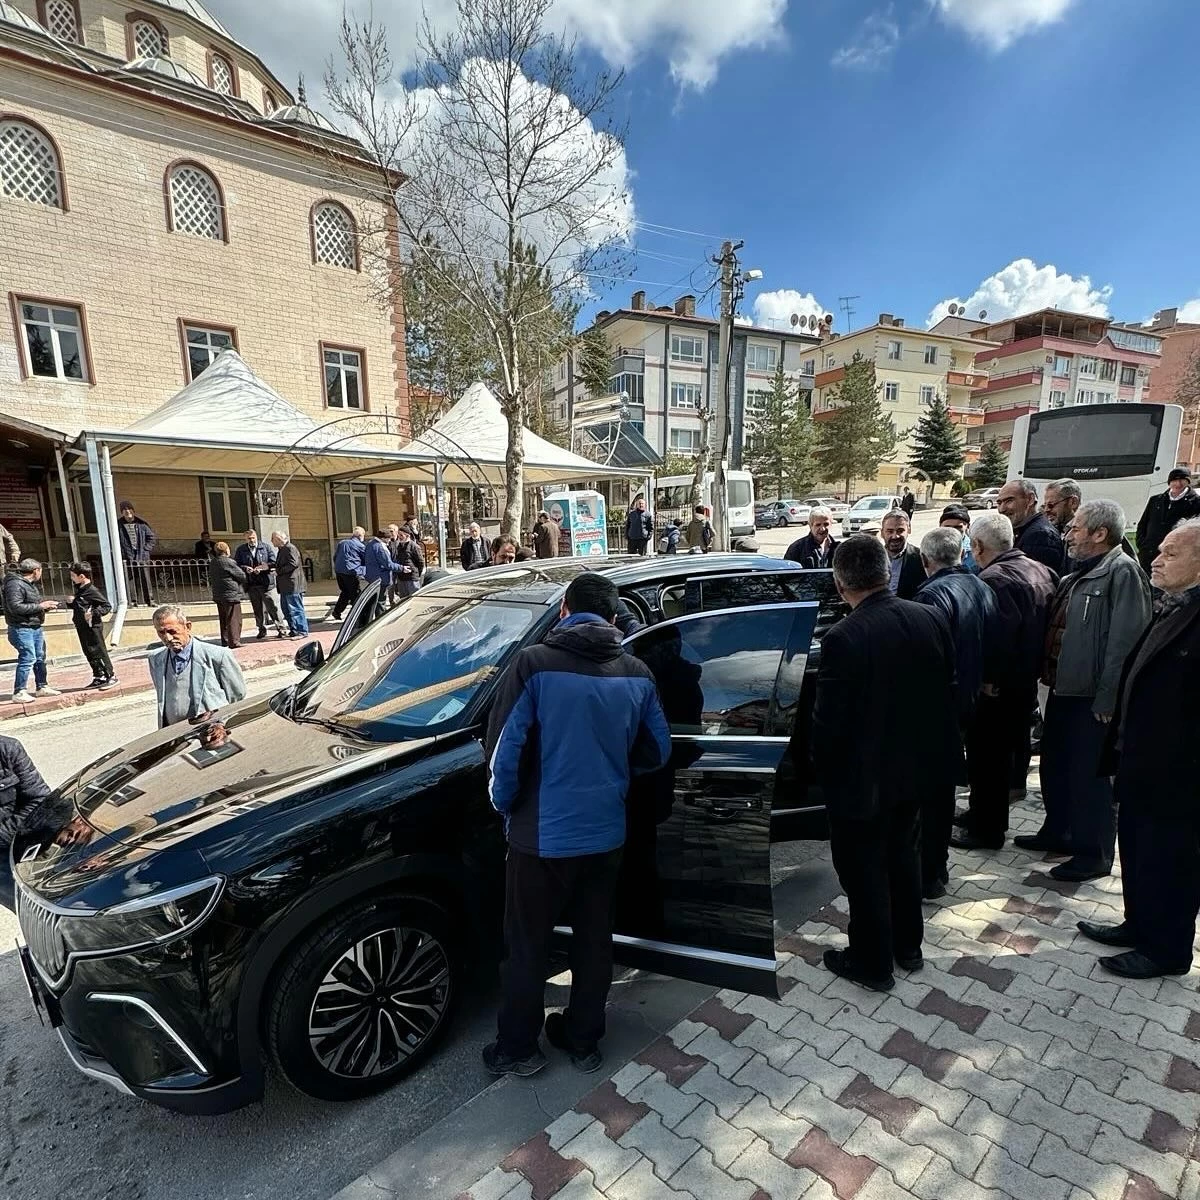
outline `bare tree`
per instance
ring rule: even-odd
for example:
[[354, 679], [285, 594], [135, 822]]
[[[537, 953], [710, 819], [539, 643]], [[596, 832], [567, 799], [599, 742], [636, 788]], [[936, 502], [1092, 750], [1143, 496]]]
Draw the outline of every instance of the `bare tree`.
[[1190, 469], [1196, 463], [1197, 434], [1200, 429], [1200, 347], [1196, 347], [1190, 354], [1176, 387], [1176, 391], [1172, 401], [1182, 407], [1184, 411], [1180, 440], [1180, 452], [1184, 448], [1183, 443], [1190, 436], [1190, 451], [1187, 462]]
[[[458, 0], [453, 32], [438, 34], [426, 14], [419, 28], [414, 88], [399, 85], [383, 27], [371, 18], [362, 24], [343, 18], [341, 71], [331, 64], [325, 80], [330, 100], [378, 167], [403, 252], [425, 256], [424, 284], [447, 303], [472, 311], [495, 359], [497, 391], [508, 425], [503, 535], [515, 536], [521, 527], [524, 450], [522, 436], [528, 392], [527, 348], [556, 306], [585, 291], [588, 274], [623, 251], [629, 200], [623, 188], [623, 132], [614, 129], [605, 113], [623, 73], [583, 74], [573, 41], [547, 33], [545, 21], [553, 0]], [[438, 258], [454, 269], [438, 270]]]

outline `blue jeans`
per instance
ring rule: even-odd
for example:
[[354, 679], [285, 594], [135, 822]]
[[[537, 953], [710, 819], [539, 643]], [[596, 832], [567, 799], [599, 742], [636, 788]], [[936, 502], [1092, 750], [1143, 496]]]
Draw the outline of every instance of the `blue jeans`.
[[9, 643], [17, 650], [18, 656], [14, 684], [14, 691], [22, 691], [25, 687], [32, 668], [36, 687], [41, 688], [47, 684], [46, 649], [44, 634], [42, 628], [14, 627], [10, 626], [7, 631]]
[[304, 594], [291, 593], [285, 594], [280, 597], [287, 622], [292, 633], [308, 635], [310, 629], [304, 607]]

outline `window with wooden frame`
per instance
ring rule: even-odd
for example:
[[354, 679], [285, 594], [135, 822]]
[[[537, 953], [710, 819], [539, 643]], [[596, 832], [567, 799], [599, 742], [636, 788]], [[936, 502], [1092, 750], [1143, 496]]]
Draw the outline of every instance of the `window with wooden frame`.
[[363, 411], [367, 409], [367, 394], [365, 374], [364, 352], [360, 349], [338, 347], [322, 344], [321, 350], [325, 381], [325, 396], [327, 407]]

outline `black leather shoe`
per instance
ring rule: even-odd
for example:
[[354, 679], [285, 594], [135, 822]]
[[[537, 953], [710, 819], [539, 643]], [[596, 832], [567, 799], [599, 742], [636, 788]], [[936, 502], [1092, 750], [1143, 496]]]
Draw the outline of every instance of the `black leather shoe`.
[[1018, 835], [1013, 838], [1013, 845], [1024, 850], [1054, 853], [1070, 853], [1070, 847], [1060, 840], [1046, 836], [1040, 833], [1032, 835]]
[[923, 886], [922, 893], [923, 900], [928, 901], [938, 900], [947, 894], [947, 888], [946, 883], [940, 880], [936, 880]]
[[1101, 944], [1116, 947], [1133, 947], [1137, 944], [1132, 930], [1127, 921], [1116, 925], [1107, 925], [1081, 920], [1077, 922], [1077, 929], [1091, 940]]
[[527, 1077], [537, 1074], [547, 1065], [547, 1059], [540, 1049], [535, 1049], [534, 1054], [524, 1059], [518, 1059], [499, 1051], [498, 1043], [492, 1042], [482, 1050], [482, 1058], [486, 1069], [493, 1075], [511, 1075], [519, 1077]]
[[919, 971], [923, 968], [924, 964], [923, 954], [919, 951], [912, 955], [902, 956], [896, 956], [896, 964], [903, 970], [910, 973]]
[[1111, 875], [1111, 866], [1107, 866], [1102, 863], [1083, 860], [1073, 858], [1059, 864], [1050, 870], [1049, 875], [1056, 880], [1066, 882], [1082, 882]]
[[867, 976], [857, 969], [849, 960], [847, 951], [843, 949], [827, 949], [823, 956], [824, 966], [833, 973], [869, 990], [882, 992], [892, 990], [895, 982], [892, 973], [882, 977]]
[[998, 850], [1003, 848], [1005, 839], [993, 840], [984, 839], [968, 831], [952, 836], [949, 844], [953, 847], [968, 850]]
[[570, 1039], [567, 1032], [565, 1014], [561, 1012], [554, 1012], [547, 1015], [545, 1023], [545, 1035], [551, 1045], [567, 1054], [575, 1068], [583, 1073], [592, 1073], [599, 1069], [603, 1060], [597, 1046], [593, 1045], [589, 1048], [579, 1048]]
[[1180, 976], [1188, 973], [1190, 966], [1168, 967], [1161, 965], [1138, 951], [1129, 951], [1120, 955], [1103, 957], [1098, 960], [1104, 969], [1123, 977], [1133, 979], [1144, 979], [1165, 976]]

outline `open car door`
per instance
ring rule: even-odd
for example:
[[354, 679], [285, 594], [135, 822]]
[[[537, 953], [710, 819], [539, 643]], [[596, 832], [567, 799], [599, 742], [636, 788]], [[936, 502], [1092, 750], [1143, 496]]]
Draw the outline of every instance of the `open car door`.
[[786, 602], [687, 614], [640, 631], [625, 642], [627, 652], [643, 660], [655, 675], [671, 730], [672, 756], [667, 768], [636, 779], [629, 797], [627, 838], [618, 895], [614, 953], [621, 962], [666, 974], [768, 996], [777, 996], [770, 862], [771, 814], [778, 773], [788, 750], [819, 607], [814, 602]]
[[361, 590], [358, 598], [347, 613], [330, 649], [330, 657], [369, 624], [376, 615], [381, 582], [374, 581]]

